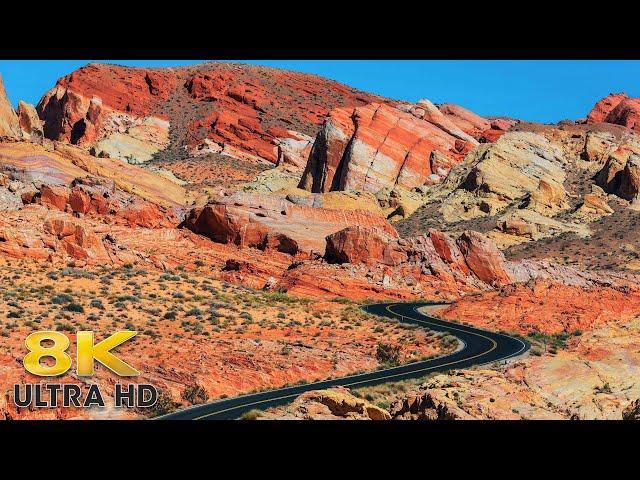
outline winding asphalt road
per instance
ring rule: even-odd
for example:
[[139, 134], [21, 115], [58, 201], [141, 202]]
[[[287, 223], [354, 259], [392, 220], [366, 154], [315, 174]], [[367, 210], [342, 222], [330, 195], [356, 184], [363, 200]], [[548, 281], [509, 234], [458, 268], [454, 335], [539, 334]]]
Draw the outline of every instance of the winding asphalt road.
[[463, 347], [449, 355], [371, 372], [311, 383], [304, 384], [225, 399], [187, 408], [158, 418], [169, 420], [222, 420], [237, 419], [244, 413], [254, 409], [264, 409], [289, 403], [299, 395], [307, 391], [329, 388], [335, 386], [359, 387], [420, 377], [432, 372], [441, 372], [451, 369], [467, 368], [476, 365], [487, 364], [516, 356], [528, 350], [529, 344], [521, 339], [441, 320], [419, 312], [418, 308], [435, 304], [421, 302], [419, 303], [386, 303], [366, 305], [363, 309], [372, 314], [396, 319], [403, 323], [416, 324], [438, 332], [446, 332], [458, 338], [462, 343]]

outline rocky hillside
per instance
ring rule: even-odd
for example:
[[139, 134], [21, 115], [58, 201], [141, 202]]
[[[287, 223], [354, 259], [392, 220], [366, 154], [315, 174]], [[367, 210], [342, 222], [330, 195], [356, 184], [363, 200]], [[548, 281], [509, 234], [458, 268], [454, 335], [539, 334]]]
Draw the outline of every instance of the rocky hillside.
[[[423, 206], [411, 217], [400, 222], [397, 229], [404, 235], [416, 235], [431, 227], [455, 232], [470, 228], [484, 232], [509, 254], [516, 258], [539, 257], [593, 267], [611, 266], [600, 256], [610, 252], [620, 257], [614, 264], [627, 267], [629, 257], [622, 249], [635, 249], [635, 238], [630, 234], [636, 221], [638, 186], [637, 168], [640, 139], [631, 128], [606, 123], [566, 124], [554, 126], [520, 123], [493, 143], [478, 147], [456, 166], [442, 184], [430, 188], [423, 197]], [[619, 235], [617, 251], [611, 252], [605, 242], [615, 235]]]
[[[97, 293], [107, 295], [107, 286], [130, 289], [131, 295], [108, 294], [110, 320], [142, 325], [154, 343], [145, 354], [151, 380], [160, 382], [174, 403], [185, 386], [214, 397], [376, 368], [375, 344], [386, 339], [401, 348], [403, 362], [444, 351], [429, 333], [404, 332], [402, 326], [378, 325], [351, 303], [375, 299], [444, 300], [455, 302], [441, 313], [445, 318], [530, 336], [536, 347], [554, 345], [519, 367], [473, 371], [435, 379], [387, 409], [341, 392], [307, 394], [290, 408], [285, 418], [309, 418], [312, 410], [324, 418], [567, 418], [617, 417], [625, 404], [639, 396], [620, 375], [606, 375], [626, 354], [636, 362], [638, 345], [624, 343], [624, 330], [640, 313], [640, 242], [636, 236], [640, 209], [640, 141], [635, 122], [637, 101], [619, 93], [600, 100], [585, 119], [546, 126], [504, 118], [484, 118], [460, 106], [422, 101], [410, 105], [371, 95], [316, 76], [245, 65], [214, 63], [182, 68], [147, 69], [91, 64], [63, 77], [35, 107], [22, 102], [15, 111], [0, 86], [0, 266], [6, 281], [19, 273], [46, 283], [63, 278], [65, 292], [73, 281], [83, 281], [82, 304], [48, 318], [51, 302], [37, 298], [13, 314], [16, 321], [0, 323], [0, 344], [8, 350], [39, 321], [67, 330], [101, 317]], [[592, 391], [560, 387], [564, 373], [578, 369]], [[179, 354], [155, 355], [169, 337], [179, 339]], [[196, 374], [203, 364], [208, 366], [206, 379]], [[17, 363], [7, 354], [2, 365]], [[585, 360], [597, 365], [587, 372]], [[184, 281], [184, 292], [174, 289]]]
[[155, 158], [174, 160], [211, 154], [225, 154], [243, 160], [277, 162], [280, 157], [280, 142], [287, 144], [315, 135], [326, 114], [335, 107], [351, 107], [387, 100], [314, 75], [290, 72], [256, 66], [222, 63], [210, 63], [189, 67], [156, 69], [134, 68], [100, 64], [87, 65], [58, 80], [57, 84], [40, 99], [37, 110], [45, 124], [45, 137], [93, 148], [99, 154], [142, 162]]
[[[336, 190], [358, 190], [376, 193], [388, 187], [401, 187], [406, 189], [438, 183], [447, 175], [452, 166], [458, 163], [482, 141], [487, 141], [486, 132], [503, 132], [509, 125], [504, 122], [492, 122], [456, 105], [444, 105], [439, 108], [427, 100], [422, 100], [415, 105], [393, 106], [375, 103], [353, 109], [344, 108], [333, 110], [325, 122], [313, 145], [307, 166], [301, 180], [300, 187], [315, 192], [324, 192]], [[491, 133], [488, 137], [495, 139], [498, 135]]]

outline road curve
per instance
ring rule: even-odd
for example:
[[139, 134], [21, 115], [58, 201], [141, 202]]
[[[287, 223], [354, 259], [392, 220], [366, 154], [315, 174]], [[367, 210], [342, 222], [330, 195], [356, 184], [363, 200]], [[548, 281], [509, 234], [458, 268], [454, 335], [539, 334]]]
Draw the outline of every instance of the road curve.
[[307, 391], [329, 388], [335, 386], [360, 387], [424, 376], [429, 373], [469, 367], [503, 360], [524, 353], [529, 347], [528, 343], [518, 338], [441, 320], [419, 312], [418, 308], [435, 303], [415, 302], [413, 303], [382, 303], [363, 306], [364, 310], [373, 314], [396, 319], [403, 323], [414, 324], [439, 332], [446, 332], [456, 337], [463, 342], [464, 347], [449, 355], [371, 372], [311, 383], [304, 384], [225, 399], [187, 408], [158, 418], [162, 420], [226, 420], [239, 418], [242, 414], [253, 409], [263, 409], [289, 403], [299, 395]]

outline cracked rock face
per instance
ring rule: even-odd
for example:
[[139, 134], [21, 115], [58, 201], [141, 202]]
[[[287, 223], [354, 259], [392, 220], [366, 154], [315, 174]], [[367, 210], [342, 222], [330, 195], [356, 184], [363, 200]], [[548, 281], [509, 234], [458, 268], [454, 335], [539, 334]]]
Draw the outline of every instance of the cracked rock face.
[[324, 192], [332, 190], [361, 190], [375, 193], [388, 186], [399, 186], [409, 189], [429, 183], [436, 183], [442, 180], [452, 166], [462, 160], [463, 156], [479, 143], [457, 126], [451, 118], [444, 115], [430, 102], [424, 101], [411, 108], [397, 108], [384, 104], [372, 104], [355, 108], [333, 110], [317, 136], [307, 166], [300, 183], [300, 187], [315, 192]]
[[0, 78], [0, 136], [16, 137], [19, 136], [20, 130], [18, 123], [18, 118], [6, 94], [1, 75]]

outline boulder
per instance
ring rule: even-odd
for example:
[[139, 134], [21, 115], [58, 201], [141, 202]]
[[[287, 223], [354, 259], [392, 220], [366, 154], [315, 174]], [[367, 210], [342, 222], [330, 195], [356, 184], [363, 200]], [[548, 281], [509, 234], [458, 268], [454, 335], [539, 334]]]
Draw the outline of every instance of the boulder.
[[463, 255], [456, 243], [449, 235], [434, 229], [429, 229], [429, 237], [436, 251], [442, 260], [465, 274], [469, 274], [470, 272]]
[[536, 239], [538, 232], [536, 224], [526, 222], [519, 219], [510, 218], [498, 222], [498, 229], [505, 234], [532, 239]]
[[631, 202], [635, 202], [640, 191], [640, 156], [635, 154], [630, 154], [626, 160], [622, 157], [618, 155], [611, 155], [603, 167], [596, 176], [596, 183], [606, 191]]
[[573, 214], [576, 218], [583, 221], [590, 222], [597, 220], [605, 216], [611, 215], [615, 212], [608, 203], [607, 194], [598, 185], [592, 185], [591, 192], [584, 195], [582, 204], [579, 207]]
[[419, 236], [406, 239], [393, 238], [375, 228], [349, 227], [327, 237], [325, 260], [330, 263], [343, 263], [385, 266], [399, 268], [418, 266], [421, 272], [433, 275], [448, 283], [454, 283], [456, 278], [473, 284], [475, 278], [488, 285], [504, 285], [512, 282], [508, 272], [505, 258], [493, 242], [482, 234], [472, 231], [466, 231], [455, 241], [446, 234], [433, 229], [429, 229], [429, 236]]
[[196, 233], [205, 235], [218, 243], [233, 243], [242, 247], [263, 247], [270, 229], [245, 211], [222, 204], [210, 204], [203, 207], [196, 208], [191, 211], [185, 221], [185, 226]]
[[69, 190], [67, 187], [56, 185], [43, 185], [40, 190], [40, 195], [39, 199], [41, 204], [57, 209], [61, 211], [65, 211], [68, 203], [69, 203]]
[[18, 109], [17, 113], [18, 117], [19, 125], [23, 138], [28, 139], [37, 143], [41, 143], [44, 136], [43, 126], [35, 108], [32, 104], [20, 101], [18, 105]]
[[[345, 387], [334, 387], [329, 389], [305, 392], [299, 396], [277, 417], [273, 418], [317, 420], [338, 420], [342, 419], [363, 420], [388, 420], [392, 417], [387, 411], [363, 399], [356, 397]], [[272, 418], [269, 416], [258, 418]]]
[[[47, 219], [44, 223], [44, 231], [54, 236], [57, 240], [57, 244], [64, 252], [73, 258], [81, 260], [104, 261], [109, 261], [109, 256], [102, 242], [95, 233], [82, 225], [60, 218]], [[60, 248], [55, 247], [56, 251]]]
[[326, 240], [327, 244], [324, 258], [330, 263], [382, 263], [384, 255], [385, 249], [392, 238], [384, 232], [375, 228], [369, 228], [358, 226], [352, 226], [327, 236]]
[[627, 161], [625, 167], [620, 176], [620, 183], [615, 193], [622, 198], [634, 202], [638, 200], [638, 195], [640, 192], [640, 156], [636, 155], [631, 155]]
[[503, 254], [498, 249], [487, 237], [477, 232], [471, 231], [465, 231], [456, 242], [468, 266], [479, 279], [488, 284], [493, 285], [505, 285], [512, 282], [506, 269], [506, 261]]

